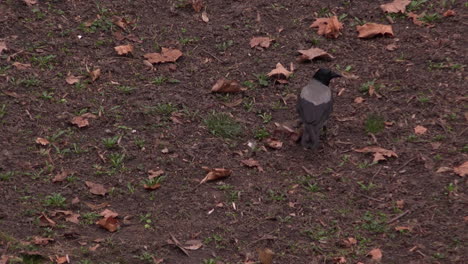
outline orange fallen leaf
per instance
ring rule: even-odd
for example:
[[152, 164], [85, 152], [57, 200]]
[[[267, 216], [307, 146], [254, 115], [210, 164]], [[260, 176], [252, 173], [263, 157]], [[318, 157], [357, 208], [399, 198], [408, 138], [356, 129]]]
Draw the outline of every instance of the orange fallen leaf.
[[197, 13], [200, 12], [204, 5], [203, 1], [201, 0], [191, 0], [192, 7]]
[[256, 167], [260, 172], [264, 172], [264, 170], [258, 161], [251, 158], [250, 158], [246, 160], [241, 160], [241, 163], [250, 168]]
[[453, 169], [455, 173], [462, 177], [466, 176], [467, 174], [468, 176], [468, 161], [465, 162], [459, 166], [458, 167], [454, 167], [454, 169]]
[[98, 69], [96, 69], [92, 71], [88, 72], [88, 73], [90, 76], [92, 80], [92, 82], [96, 81], [100, 76], [101, 75], [101, 71], [98, 67]]
[[372, 260], [379, 261], [382, 259], [382, 251], [380, 249], [376, 248], [377, 249], [371, 249], [373, 250], [369, 251], [367, 255], [371, 257]]
[[324, 35], [327, 38], [336, 38], [340, 35], [340, 31], [343, 27], [343, 24], [339, 22], [337, 16], [332, 16], [334, 17], [326, 18], [318, 18], [312, 23], [310, 27], [313, 28], [318, 28], [318, 32], [316, 32], [320, 35]]
[[8, 50], [7, 46], [5, 41], [0, 41], [0, 55], [5, 49], [5, 51]]
[[126, 55], [130, 53], [133, 53], [134, 48], [133, 45], [129, 44], [127, 45], [122, 45], [114, 47], [114, 48], [118, 55]]
[[31, 64], [25, 64], [17, 62], [14, 62], [12, 65], [19, 70], [23, 70], [27, 69], [31, 67]]
[[272, 264], [273, 262], [273, 257], [275, 253], [270, 249], [266, 248], [262, 249], [260, 249], [258, 250], [259, 258], [261, 264]]
[[56, 210], [52, 212], [51, 215], [52, 216], [54, 217], [58, 215], [64, 215], [65, 217], [65, 221], [70, 222], [77, 224], [79, 224], [79, 220], [80, 214], [74, 213], [72, 211], [68, 210]]
[[104, 208], [110, 206], [109, 203], [106, 202], [95, 205], [87, 202], [84, 202], [85, 204], [86, 205], [93, 210], [96, 210]]
[[449, 17], [457, 15], [455, 14], [457, 13], [453, 10], [448, 10], [444, 12], [443, 15], [445, 17]]
[[108, 191], [103, 185], [95, 183], [89, 181], [85, 181], [86, 186], [90, 189], [89, 190], [92, 194], [104, 196], [107, 192]]
[[351, 247], [357, 244], [357, 240], [356, 239], [352, 237], [348, 237], [348, 238], [343, 240], [344, 245], [347, 247]]
[[283, 144], [284, 143], [279, 140], [275, 138], [267, 138], [266, 141], [267, 146], [273, 149], [281, 149], [283, 145]]
[[334, 263], [339, 264], [343, 264], [347, 263], [347, 261], [345, 257], [336, 257], [333, 259]]
[[32, 243], [36, 245], [46, 245], [50, 243], [48, 242], [52, 242], [55, 240], [52, 238], [48, 238], [36, 236], [35, 235], [32, 239]]
[[52, 182], [60, 182], [64, 181], [69, 174], [69, 171], [64, 170], [63, 169], [60, 173], [56, 174], [54, 178], [53, 177]]
[[148, 178], [151, 179], [161, 176], [163, 173], [164, 175], [164, 170], [158, 169], [160, 170], [149, 170], [148, 173], [148, 175], [149, 173]]
[[270, 77], [274, 76], [278, 78], [275, 80], [280, 82], [282, 81], [278, 81], [282, 78], [289, 78], [289, 76], [293, 73], [292, 71], [288, 71], [281, 63], [277, 63], [276, 66], [277, 67], [267, 74]]
[[386, 46], [385, 49], [389, 51], [393, 51], [397, 49], [399, 47], [395, 44], [390, 44]]
[[387, 25], [372, 23], [368, 23], [361, 26], [360, 25], [356, 26], [356, 28], [359, 34], [358, 37], [361, 38], [371, 38], [380, 35], [393, 37], [394, 36], [393, 32], [392, 27], [391, 25]]
[[241, 86], [238, 82], [233, 80], [219, 79], [212, 88], [211, 91], [212, 92], [227, 93], [233, 93], [242, 92], [247, 90], [247, 88]]
[[109, 231], [109, 232], [113, 232], [117, 231], [120, 226], [120, 225], [119, 221], [115, 218], [111, 216], [107, 217], [104, 217], [95, 223], [97, 224], [103, 228]]
[[385, 4], [380, 5], [381, 9], [385, 12], [390, 13], [397, 13], [402, 12], [400, 13], [405, 13], [406, 9], [406, 6], [410, 4], [411, 2], [411, 0], [394, 0], [393, 2]]
[[405, 204], [404, 200], [397, 200], [396, 203], [396, 207], [400, 209], [403, 209]]
[[148, 53], [144, 55], [144, 58], [148, 60], [151, 63], [159, 63], [174, 62], [184, 54], [179, 50], [178, 49], [162, 48], [162, 49], [161, 53]]
[[211, 168], [203, 166], [202, 169], [206, 170], [208, 172], [204, 179], [201, 180], [200, 184], [204, 183], [208, 181], [212, 181], [228, 177], [232, 174], [232, 170], [227, 169], [223, 168]]
[[111, 210], [107, 209], [104, 210], [99, 214], [105, 218], [110, 217], [112, 217], [116, 218], [119, 214]]
[[143, 185], [144, 189], [149, 190], [155, 190], [160, 188], [161, 186], [161, 184], [159, 183], [155, 183], [151, 185], [145, 184]]
[[412, 229], [411, 227], [403, 226], [397, 226], [396, 225], [395, 230], [400, 232], [407, 231], [411, 231]]
[[70, 260], [68, 255], [64, 256], [61, 257], [57, 256], [56, 257], [54, 261], [58, 264], [70, 263]]
[[68, 84], [72, 85], [79, 82], [81, 77], [77, 77], [73, 75], [69, 74], [66, 78], [65, 80]]
[[56, 226], [56, 222], [51, 219], [44, 213], [42, 213], [39, 217], [39, 225], [44, 227], [45, 226], [53, 227]]
[[364, 102], [364, 98], [360, 97], [356, 97], [354, 100], [355, 103], [358, 104], [362, 104], [360, 103]]
[[37, 4], [38, 0], [22, 0], [29, 6], [31, 6]]
[[112, 18], [112, 22], [119, 27], [124, 30], [126, 30], [127, 26], [130, 24], [129, 21], [128, 21], [124, 18], [117, 16], [113, 16]]
[[49, 144], [50, 143], [47, 139], [39, 137], [37, 138], [36, 138], [35, 142], [38, 144], [45, 146]]
[[305, 61], [311, 61], [315, 59], [323, 59], [330, 60], [334, 58], [334, 57], [325, 51], [319, 48], [313, 48], [313, 47], [307, 50], [298, 50], [299, 53], [301, 53], [301, 56], [299, 56], [298, 60], [302, 62]]
[[273, 40], [274, 39], [272, 39], [268, 37], [255, 37], [250, 40], [250, 47], [253, 48], [255, 47], [268, 48]]
[[354, 151], [362, 153], [374, 153], [374, 157], [373, 162], [376, 163], [380, 161], [381, 160], [386, 160], [386, 157], [398, 157], [396, 153], [394, 151], [385, 149], [380, 147], [374, 146], [370, 146], [360, 149], [353, 149]]
[[412, 12], [411, 12], [407, 14], [408, 17], [412, 19], [413, 23], [418, 26], [422, 26], [427, 23], [420, 20], [419, 17], [420, 19], [423, 15], [424, 17], [424, 13], [423, 13], [419, 15], [416, 14]]
[[91, 118], [97, 118], [96, 115], [89, 113], [85, 113], [80, 116], [76, 116], [72, 118], [71, 122], [72, 124], [77, 126], [80, 128], [89, 126], [89, 122], [88, 119]]
[[423, 127], [425, 126], [417, 125], [414, 129], [415, 134], [421, 135], [426, 133], [427, 132], [427, 128]]
[[200, 249], [203, 245], [202, 241], [200, 240], [189, 240], [184, 243], [183, 248], [189, 250], [196, 250]]
[[209, 21], [209, 18], [206, 11], [203, 11], [201, 15], [202, 21], [206, 23], [210, 22]]

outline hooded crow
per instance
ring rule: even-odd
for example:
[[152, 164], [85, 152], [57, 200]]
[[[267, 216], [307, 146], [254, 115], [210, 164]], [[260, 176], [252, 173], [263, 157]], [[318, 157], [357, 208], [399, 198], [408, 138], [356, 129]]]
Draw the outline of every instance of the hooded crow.
[[301, 120], [304, 125], [304, 131], [301, 139], [301, 143], [304, 148], [310, 148], [314, 149], [318, 147], [320, 131], [324, 126], [332, 111], [333, 107], [333, 103], [332, 92], [328, 86], [332, 78], [341, 77], [342, 76], [328, 69], [324, 69], [320, 68], [315, 74], [310, 82], [304, 87], [302, 89], [297, 105], [297, 110]]

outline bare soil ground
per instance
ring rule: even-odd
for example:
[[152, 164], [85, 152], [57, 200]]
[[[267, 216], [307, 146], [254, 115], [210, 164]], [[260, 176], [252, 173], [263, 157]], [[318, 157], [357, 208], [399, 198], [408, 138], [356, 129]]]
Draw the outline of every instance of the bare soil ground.
[[[0, 1], [0, 39], [7, 47], [0, 50], [0, 263], [63, 263], [68, 256], [70, 263], [259, 263], [257, 250], [270, 249], [274, 252], [273, 263], [371, 263], [370, 251], [382, 253], [381, 263], [467, 263], [467, 180], [450, 170], [467, 160], [467, 1], [412, 1], [411, 12], [426, 13], [424, 20], [433, 26], [417, 26], [403, 14], [391, 15], [394, 37], [381, 37], [365, 40], [357, 38], [356, 26], [368, 22], [390, 24], [380, 7], [385, 1], [298, 0], [204, 1], [209, 23], [185, 1], [113, 1], [41, 0], [29, 6], [23, 1]], [[317, 151], [305, 150], [283, 134], [278, 134], [275, 123], [292, 125], [296, 122], [295, 96], [320, 66], [344, 73], [349, 78], [333, 79], [335, 110], [329, 123], [328, 136]], [[308, 26], [316, 19], [335, 14], [345, 26], [338, 39], [325, 39]], [[156, 64], [153, 69], [142, 61], [145, 53], [158, 52], [164, 47], [180, 49], [184, 55], [174, 63]], [[222, 77], [238, 81], [249, 89], [239, 94], [212, 94], [209, 89]], [[279, 62], [288, 67], [292, 61], [296, 69], [288, 84], [276, 84], [264, 76]], [[297, 49], [322, 48], [335, 57], [332, 61], [297, 62]], [[353, 151], [368, 146], [378, 146], [395, 152], [398, 156], [374, 163], [372, 155]], [[218, 181], [199, 184], [206, 174], [202, 166], [232, 169], [232, 176]], [[117, 213], [118, 231], [110, 232], [96, 224], [105, 208]], [[250, 38], [267, 35], [275, 40], [268, 49], [249, 48]], [[148, 170], [164, 171], [157, 190], [145, 190], [144, 184], [155, 184], [157, 180], [148, 180]], [[86, 113], [94, 114], [88, 125], [80, 128], [70, 123], [72, 118]], [[283, 142], [282, 149], [265, 148], [266, 139], [273, 135]], [[127, 44], [134, 45], [133, 53], [120, 57], [113, 47]], [[103, 184], [106, 195], [91, 194], [86, 182]], [[251, 158], [258, 161], [261, 167], [247, 167], [241, 161]], [[65, 81], [68, 75], [83, 77], [72, 86]], [[125, 18], [126, 31], [115, 24], [115, 17]], [[93, 82], [87, 71], [101, 70], [100, 77]], [[449, 8], [457, 12], [453, 17], [441, 16]], [[416, 135], [414, 128], [419, 125], [428, 131]], [[45, 146], [35, 142], [38, 137], [49, 141]], [[376, 89], [380, 97], [367, 93], [370, 87]], [[67, 176], [64, 180], [52, 182], [57, 175]], [[185, 254], [180, 248], [192, 241]], [[357, 96], [365, 100], [361, 103], [354, 102]]]

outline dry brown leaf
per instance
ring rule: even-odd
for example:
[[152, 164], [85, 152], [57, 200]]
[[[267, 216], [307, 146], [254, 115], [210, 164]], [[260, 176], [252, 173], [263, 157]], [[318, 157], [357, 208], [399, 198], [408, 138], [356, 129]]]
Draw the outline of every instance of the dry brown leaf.
[[8, 49], [5, 41], [0, 41], [0, 55], [3, 51], [7, 51]]
[[89, 74], [92, 80], [92, 82], [96, 81], [100, 76], [101, 75], [101, 71], [98, 67], [98, 69], [96, 69], [92, 71], [89, 72]]
[[405, 205], [405, 204], [404, 200], [397, 200], [396, 203], [396, 207], [400, 209], [403, 209]]
[[[445, 17], [449, 17], [457, 15], [455, 14], [457, 13], [453, 10], [448, 10], [444, 12], [443, 15]], [[1, 51], [1, 47], [0, 49]]]
[[84, 202], [85, 204], [86, 205], [93, 210], [96, 210], [104, 208], [109, 206], [109, 203], [106, 202], [95, 205], [87, 202]]
[[201, 15], [201, 18], [203, 22], [207, 23], [209, 22], [209, 18], [206, 11], [203, 11]]
[[95, 223], [97, 224], [103, 228], [109, 231], [109, 232], [113, 232], [117, 231], [120, 226], [120, 224], [118, 220], [111, 216], [107, 217], [104, 217]]
[[71, 123], [79, 127], [79, 128], [86, 127], [90, 124], [89, 123], [88, 119], [81, 116], [77, 116], [72, 118]]
[[283, 145], [283, 142], [278, 139], [274, 138], [267, 138], [266, 141], [267, 146], [273, 149], [281, 149]]
[[411, 227], [403, 226], [396, 226], [395, 229], [397, 231], [401, 231], [399, 232], [404, 231], [411, 231], [412, 229]]
[[113, 16], [112, 19], [113, 23], [119, 27], [124, 30], [126, 30], [127, 27], [130, 23], [124, 18], [117, 16]]
[[395, 44], [390, 44], [385, 47], [387, 49], [385, 50], [392, 51], [393, 51], [397, 49], [399, 47]]
[[119, 214], [111, 210], [107, 209], [104, 210], [99, 214], [105, 218], [110, 217], [112, 217], [116, 218]]
[[60, 173], [56, 174], [54, 178], [53, 177], [52, 182], [60, 182], [64, 181], [69, 174], [69, 171], [64, 170], [63, 169]]
[[66, 78], [67, 79], [65, 79], [68, 84], [72, 85], [79, 82], [81, 77], [77, 77], [73, 75], [69, 74]]
[[36, 143], [41, 145], [44, 146], [48, 145], [50, 143], [47, 139], [39, 137], [37, 137], [35, 141]]
[[313, 28], [318, 28], [318, 32], [316, 32], [320, 35], [324, 35], [327, 38], [336, 38], [340, 35], [340, 31], [343, 27], [343, 24], [339, 22], [337, 16], [332, 16], [334, 17], [326, 18], [318, 18], [312, 23], [310, 27]]
[[31, 64], [25, 64], [17, 62], [15, 62], [12, 64], [16, 69], [21, 70], [25, 70], [31, 67]]
[[372, 23], [368, 23], [361, 26], [360, 25], [356, 26], [356, 28], [359, 33], [358, 37], [361, 38], [371, 38], [380, 35], [393, 37], [394, 36], [393, 32], [392, 27], [391, 25], [387, 25]]
[[459, 166], [458, 167], [454, 167], [454, 169], [453, 169], [455, 173], [462, 177], [466, 176], [467, 174], [468, 176], [468, 161], [465, 162]]
[[114, 48], [118, 55], [126, 55], [130, 53], [133, 53], [134, 48], [133, 45], [129, 44], [127, 45], [122, 45], [114, 47]]
[[427, 132], [427, 128], [423, 127], [425, 126], [417, 125], [414, 129], [414, 133], [418, 135], [421, 135], [426, 133]]
[[261, 264], [271, 264], [273, 263], [273, 259], [274, 253], [273, 251], [267, 248], [263, 249], [260, 249], [258, 250], [259, 258]]
[[103, 185], [95, 183], [89, 181], [85, 181], [86, 186], [90, 189], [89, 190], [92, 194], [104, 196], [108, 191]]
[[95, 246], [89, 247], [89, 249], [91, 252], [95, 252], [100, 246], [100, 244], [96, 244]]
[[374, 146], [369, 146], [361, 149], [353, 149], [354, 151], [362, 153], [374, 153], [374, 158], [373, 162], [375, 163], [381, 160], [386, 160], [386, 157], [398, 157], [396, 153], [394, 151], [385, 149], [380, 147]]
[[334, 263], [339, 264], [343, 264], [347, 263], [347, 261], [345, 257], [336, 257], [333, 259]]
[[149, 173], [148, 178], [151, 179], [161, 176], [163, 173], [164, 175], [164, 170], [158, 169], [160, 170], [149, 170], [148, 173], [148, 175]]
[[42, 213], [40, 217], [39, 215], [39, 225], [43, 227], [46, 226], [52, 227], [56, 226], [56, 222], [51, 219], [44, 213]]
[[364, 98], [360, 97], [356, 97], [354, 100], [354, 101], [356, 104], [360, 104], [364, 102]]
[[48, 242], [52, 242], [55, 240], [52, 238], [48, 238], [36, 236], [35, 235], [32, 239], [32, 243], [36, 245], [46, 245], [50, 243]]
[[37, 4], [38, 0], [22, 0], [29, 6], [31, 6]]
[[468, 121], [468, 112], [465, 112], [464, 115], [466, 121]]
[[445, 167], [441, 167], [437, 169], [436, 173], [442, 173], [449, 172], [453, 171], [453, 168]]
[[190, 240], [186, 241], [183, 247], [184, 249], [191, 250], [196, 250], [200, 249], [203, 245], [202, 241], [200, 240]]
[[58, 264], [70, 263], [70, 260], [68, 255], [64, 256], [61, 257], [57, 256], [56, 256], [54, 261]]
[[151, 185], [145, 184], [143, 185], [144, 189], [149, 190], [155, 190], [160, 188], [161, 186], [161, 184], [159, 183], [155, 183]]
[[233, 93], [242, 92], [247, 90], [247, 88], [241, 86], [237, 81], [233, 80], [219, 79], [212, 88], [210, 92], [229, 93]]
[[76, 197], [72, 199], [71, 203], [74, 205], [79, 203], [80, 201], [79, 197]]
[[369, 251], [367, 255], [371, 257], [372, 260], [376, 261], [380, 261], [382, 258], [382, 251], [380, 249], [376, 248], [377, 249], [371, 249], [373, 250]]
[[264, 170], [258, 161], [251, 158], [250, 158], [246, 160], [241, 160], [241, 163], [250, 168], [256, 167], [260, 172], [264, 172]]
[[272, 39], [268, 37], [253, 37], [250, 41], [250, 47], [253, 48], [258, 46], [259, 47], [264, 48], [268, 48], [273, 40], [274, 39]]
[[231, 108], [239, 105], [243, 102], [243, 99], [241, 98], [238, 99], [231, 102], [228, 102], [222, 103], [226, 106]]
[[351, 247], [357, 244], [357, 240], [356, 239], [352, 237], [348, 237], [348, 238], [343, 240], [344, 245], [347, 247]]
[[71, 214], [66, 216], [65, 219], [65, 221], [77, 224], [79, 224], [79, 219], [77, 219], [81, 217], [80, 214], [75, 213], [71, 213]]
[[299, 53], [301, 53], [301, 56], [299, 56], [298, 60], [303, 62], [304, 61], [311, 61], [315, 59], [323, 59], [330, 60], [334, 58], [334, 57], [325, 51], [319, 48], [313, 48], [313, 47], [307, 50], [298, 50]]
[[385, 4], [383, 4], [380, 6], [383, 11], [389, 13], [397, 13], [402, 12], [400, 13], [405, 13], [406, 9], [406, 6], [412, 1], [410, 0], [394, 0], [393, 2]]
[[412, 19], [413, 23], [418, 26], [423, 26], [425, 23], [419, 19], [420, 17], [424, 16], [424, 13], [423, 13], [419, 15], [416, 14], [412, 12], [411, 12], [407, 14], [408, 17]]
[[151, 63], [158, 63], [175, 62], [178, 58], [182, 56], [183, 54], [180, 50], [176, 49], [164, 48], [163, 47], [161, 53], [148, 53], [144, 55], [144, 58], [148, 60]]
[[207, 171], [209, 171], [208, 172], [204, 179], [201, 180], [200, 184], [204, 183], [208, 181], [212, 181], [228, 177], [232, 174], [232, 170], [227, 169], [223, 168], [213, 168], [205, 167], [205, 166], [201, 168]]
[[275, 123], [276, 128], [273, 132], [273, 135], [276, 136], [286, 136], [289, 140], [293, 142], [297, 142], [300, 138], [301, 134], [299, 131], [292, 128], [288, 126], [283, 124]]
[[293, 73], [292, 71], [288, 71], [281, 63], [277, 63], [276, 66], [276, 68], [272, 70], [272, 71], [267, 74], [270, 77], [275, 76], [287, 78]]
[[201, 11], [201, 10], [204, 6], [204, 4], [202, 0], [191, 0], [192, 7], [197, 13]]

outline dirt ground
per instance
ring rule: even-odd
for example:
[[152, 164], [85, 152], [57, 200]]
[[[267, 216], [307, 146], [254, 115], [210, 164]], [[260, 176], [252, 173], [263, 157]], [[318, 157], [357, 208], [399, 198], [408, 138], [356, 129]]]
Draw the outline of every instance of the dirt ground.
[[[5, 0], [0, 3], [0, 263], [240, 263], [272, 263], [258, 256], [273, 250], [273, 263], [467, 263], [467, 180], [451, 170], [468, 160], [466, 64], [468, 2], [457, 0], [412, 1], [409, 11], [423, 15], [428, 25], [417, 26], [404, 14], [385, 15], [379, 6], [387, 1], [290, 0], [206, 1], [199, 13], [185, 0], [89, 1], [68, 0], [28, 1]], [[326, 138], [317, 151], [305, 150], [280, 128], [285, 125], [293, 129], [296, 121], [295, 97], [319, 67], [329, 68], [346, 75], [331, 82], [335, 103]], [[338, 15], [344, 26], [338, 39], [326, 39], [310, 26], [316, 18]], [[371, 22], [389, 25], [391, 20], [394, 35], [367, 39], [357, 38], [356, 26]], [[160, 52], [162, 48], [179, 49], [183, 54], [175, 63], [147, 64], [142, 55]], [[334, 59], [299, 63], [297, 50], [318, 47], [333, 55]], [[248, 90], [235, 94], [210, 93], [211, 87], [221, 78], [237, 81]], [[286, 84], [278, 84], [265, 76], [280, 62], [287, 68], [293, 63], [295, 71]], [[199, 184], [206, 174], [204, 167], [232, 169], [230, 177]], [[368, 146], [378, 146], [397, 154], [375, 163], [372, 154], [354, 151]], [[267, 49], [251, 48], [248, 41], [259, 36], [275, 39]], [[118, 55], [114, 46], [133, 44], [134, 51], [126, 55]], [[278, 150], [266, 146], [272, 136], [284, 144]], [[118, 214], [105, 218], [99, 214], [106, 208]], [[251, 168], [241, 162], [250, 159], [259, 163]], [[447, 17], [441, 14], [453, 9], [456, 15]], [[98, 69], [101, 73], [94, 81], [92, 72]], [[210, 21], [202, 21], [204, 11]], [[157, 189], [144, 189], [145, 184]]]

